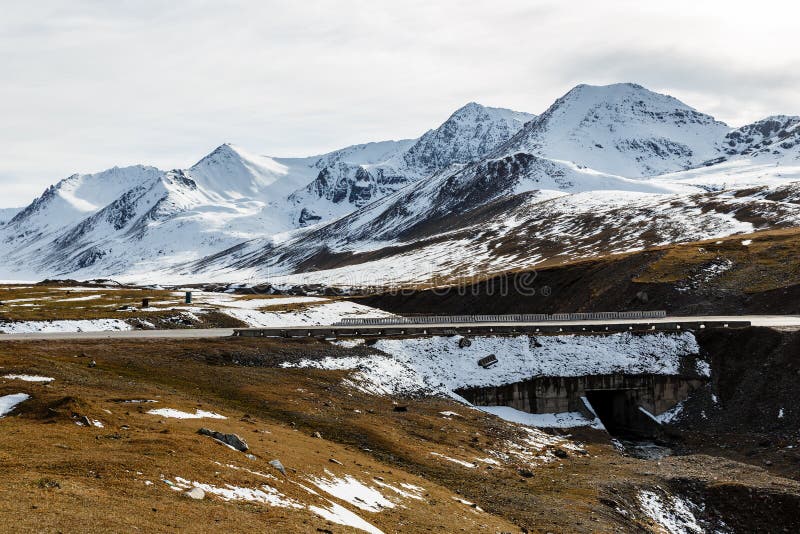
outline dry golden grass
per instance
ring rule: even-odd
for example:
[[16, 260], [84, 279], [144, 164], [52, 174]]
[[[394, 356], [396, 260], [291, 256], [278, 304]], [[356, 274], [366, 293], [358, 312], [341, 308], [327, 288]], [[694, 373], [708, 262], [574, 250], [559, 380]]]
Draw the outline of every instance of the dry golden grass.
[[[432, 282], [403, 285], [403, 290], [420, 291], [453, 286], [478, 284], [500, 276], [511, 276], [527, 272], [558, 268], [567, 268], [602, 261], [614, 261], [650, 252], [663, 252], [662, 257], [633, 279], [643, 283], [669, 283], [688, 279], [699, 269], [716, 260], [729, 258], [733, 263], [733, 269], [718, 279], [721, 288], [738, 288], [747, 293], [758, 292], [800, 284], [800, 262], [796, 251], [800, 249], [800, 228], [785, 228], [682, 244], [651, 247], [644, 250], [594, 256], [573, 260], [558, 256], [541, 262], [534, 268], [519, 268], [496, 271], [487, 271], [464, 277], [457, 276], [439, 279]], [[748, 247], [741, 244], [746, 240], [753, 241]], [[384, 288], [374, 288], [374, 293], [384, 292]]]
[[[376, 476], [391, 484], [409, 483], [426, 488], [423, 500], [405, 499], [394, 509], [372, 514], [340, 502], [386, 532], [459, 531], [514, 532], [523, 524], [532, 529], [589, 531], [591, 515], [596, 513], [603, 461], [595, 463], [589, 456], [576, 456], [536, 468], [536, 477], [521, 478], [513, 465], [468, 469], [430, 455], [431, 451], [462, 459], [482, 457], [519, 433], [511, 425], [443, 399], [402, 400], [409, 412], [394, 412], [392, 399], [366, 395], [341, 386], [342, 372], [225, 365], [228, 360], [265, 357], [265, 366], [316, 353], [331, 353], [330, 344], [307, 341], [231, 340], [174, 342], [159, 341], [24, 343], [0, 343], [0, 364], [5, 372], [22, 372], [55, 377], [50, 385], [0, 379], [0, 395], [27, 391], [33, 397], [0, 422], [3, 437], [0, 497], [6, 508], [2, 515], [14, 519], [16, 531], [82, 531], [259, 530], [281, 532], [350, 531], [342, 526], [329, 523], [306, 510], [297, 511], [254, 503], [226, 502], [213, 496], [199, 502], [188, 500], [159, 479], [178, 476], [218, 486], [231, 485], [254, 488], [265, 482], [289, 497], [308, 504], [324, 505], [293, 482], [309, 485], [308, 476], [351, 474], [369, 485]], [[196, 433], [201, 425], [244, 436], [258, 460], [251, 460]], [[165, 419], [144, 413], [154, 407], [168, 407], [191, 411], [198, 408], [228, 415], [225, 421]], [[77, 427], [73, 413], [103, 421], [104, 428]], [[279, 480], [265, 480], [245, 471], [230, 469], [227, 464], [276, 475]], [[278, 457], [290, 471], [286, 480], [267, 464]], [[118, 399], [158, 399], [158, 404], [120, 404]], [[476, 502], [485, 513], [458, 502], [456, 497]], [[454, 410], [464, 417], [443, 418], [439, 411]], [[596, 453], [614, 456], [609, 447], [589, 448]], [[93, 369], [86, 365], [92, 358], [98, 363]], [[324, 439], [310, 437], [317, 430]]]
[[[665, 253], [656, 261], [651, 263], [646, 270], [633, 280], [640, 282], [675, 282], [686, 280], [703, 268], [715, 262], [724, 261], [731, 261], [731, 268], [709, 282], [716, 287], [723, 289], [734, 289], [749, 293], [765, 291], [800, 284], [800, 259], [797, 253], [800, 248], [800, 229], [782, 229], [735, 236], [717, 240], [710, 240], [664, 248]], [[748, 245], [741, 244], [749, 241]]]
[[[172, 490], [161, 479], [184, 478], [217, 486], [256, 488], [265, 483], [304, 505], [329, 506], [322, 496], [311, 495], [296, 483], [311, 487], [310, 476], [350, 475], [373, 487], [376, 476], [395, 487], [402, 483], [424, 487], [422, 500], [400, 499], [396, 508], [374, 513], [337, 501], [385, 532], [519, 532], [522, 527], [534, 532], [647, 531], [650, 527], [635, 517], [623, 516], [599, 499], [604, 496], [621, 502], [634, 485], [659, 483], [662, 476], [690, 476], [681, 459], [666, 460], [658, 464], [619, 456], [601, 434], [584, 430], [588, 455], [570, 452], [568, 457], [533, 467], [515, 460], [468, 469], [430, 454], [434, 452], [467, 461], [487, 457], [522, 435], [519, 427], [442, 398], [395, 399], [368, 395], [341, 384], [346, 372], [279, 368], [281, 361], [351, 352], [321, 341], [232, 338], [209, 340], [131, 340], [63, 342], [0, 341], [1, 373], [26, 373], [54, 377], [54, 383], [42, 384], [0, 379], [0, 395], [23, 392], [33, 396], [0, 422], [0, 493], [2, 530], [33, 532], [162, 532], [183, 531], [356, 532], [309, 512], [207, 496], [203, 501], [193, 501]], [[196, 433], [201, 425], [246, 438], [255, 461]], [[177, 420], [145, 413], [155, 407], [192, 411], [198, 408], [226, 415], [228, 419]], [[102, 421], [104, 428], [77, 426], [76, 415]], [[279, 458], [289, 471], [284, 478], [267, 463]], [[154, 399], [154, 404], [124, 404], [121, 399]], [[729, 467], [713, 469], [713, 477], [722, 477]], [[534, 476], [520, 477], [520, 467], [530, 468]], [[444, 410], [458, 412], [461, 417], [442, 417]], [[455, 499], [476, 502], [482, 512]], [[395, 401], [407, 407], [407, 412], [394, 411]], [[277, 477], [265, 479], [254, 471]], [[371, 351], [362, 346], [350, 351]]]
[[[234, 294], [216, 294], [212, 298], [195, 290], [192, 304], [186, 306], [183, 291], [128, 288], [78, 287], [54, 284], [36, 285], [0, 285], [0, 321], [37, 321], [91, 319], [141, 319], [156, 323], [159, 328], [176, 327], [180, 324], [170, 324], [168, 319], [176, 316], [180, 309], [188, 307], [210, 310], [219, 310], [226, 307], [223, 300], [254, 302], [263, 300], [264, 304], [255, 309], [267, 312], [290, 312], [301, 311], [316, 305], [337, 300], [341, 297], [325, 297], [325, 301], [309, 303], [298, 302], [285, 304], [280, 303], [286, 296], [254, 293]], [[198, 316], [203, 323], [195, 327], [245, 326], [244, 323], [218, 313], [210, 317]], [[146, 298], [150, 299], [149, 308], [142, 308], [142, 301]], [[76, 300], [83, 297], [94, 297], [90, 299]], [[119, 310], [127, 306], [132, 310]]]
[[[85, 319], [115, 318], [122, 319], [131, 318], [131, 312], [117, 310], [124, 306], [141, 307], [143, 298], [149, 298], [153, 301], [168, 301], [178, 304], [183, 302], [182, 298], [176, 297], [173, 292], [164, 290], [93, 288], [79, 291], [68, 286], [48, 285], [25, 286], [19, 285], [5, 285], [0, 287], [0, 318], [13, 321], [32, 320]], [[137, 311], [137, 316], [162, 315], [164, 311], [154, 307]], [[89, 296], [99, 296], [88, 300], [69, 300]]]

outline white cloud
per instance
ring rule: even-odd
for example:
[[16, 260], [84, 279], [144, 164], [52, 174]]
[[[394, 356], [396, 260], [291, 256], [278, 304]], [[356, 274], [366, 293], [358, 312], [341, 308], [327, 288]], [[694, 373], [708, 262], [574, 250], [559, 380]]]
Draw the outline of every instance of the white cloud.
[[218, 144], [228, 141], [272, 155], [307, 155], [362, 141], [416, 136], [445, 119], [450, 112], [469, 100], [539, 113], [576, 83], [635, 81], [655, 90], [662, 90], [736, 125], [772, 113], [800, 113], [796, 70], [800, 57], [795, 38], [798, 9], [792, 2], [675, 1], [662, 3], [631, 1], [418, 1], [172, 1], [117, 2], [61, 0], [5, 6], [0, 26], [0, 117], [0, 181], [6, 192], [0, 205], [22, 205], [51, 183], [76, 171], [95, 171], [118, 164], [148, 163], [164, 168], [188, 166]]

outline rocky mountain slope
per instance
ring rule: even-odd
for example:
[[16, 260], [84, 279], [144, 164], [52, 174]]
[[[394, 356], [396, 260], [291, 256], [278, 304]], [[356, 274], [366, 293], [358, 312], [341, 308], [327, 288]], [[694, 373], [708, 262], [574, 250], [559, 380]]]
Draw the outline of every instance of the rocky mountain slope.
[[0, 208], [0, 227], [9, 221], [23, 209], [21, 208]]
[[273, 158], [254, 155], [224, 144], [189, 169], [165, 172], [149, 167], [114, 169], [94, 175], [75, 175], [55, 185], [0, 229], [0, 250], [7, 259], [4, 277], [61, 275], [126, 277], [136, 280], [206, 280], [348, 285], [426, 284], [682, 242], [800, 224], [796, 181], [800, 179], [800, 117], [775, 116], [735, 129], [672, 98], [632, 83], [597, 87], [578, 85], [537, 116], [470, 103], [453, 113], [444, 124], [417, 139], [356, 145], [311, 158]]
[[[577, 86], [485, 159], [472, 164], [451, 167], [334, 222], [293, 236], [281, 244], [256, 240], [200, 262], [179, 273], [201, 272], [225, 278], [244, 268], [255, 276], [286, 284], [320, 283], [348, 286], [445, 283], [477, 276], [676, 243], [800, 224], [800, 210], [793, 200], [799, 188], [800, 165], [792, 145], [798, 122], [792, 118], [772, 118], [735, 130], [674, 100], [629, 83], [603, 87]], [[778, 141], [781, 150], [764, 150]]]
[[[117, 275], [133, 271], [144, 272], [201, 257], [253, 238], [276, 235], [321, 220], [320, 212], [328, 219], [349, 213], [364, 201], [377, 198], [424, 176], [427, 169], [457, 161], [472, 161], [512, 136], [530, 115], [471, 104], [456, 112], [445, 124], [416, 140], [390, 141], [350, 146], [324, 155], [305, 158], [273, 158], [256, 155], [229, 144], [222, 145], [188, 169], [164, 172], [153, 167], [116, 168], [96, 174], [72, 176], [49, 188], [40, 198], [9, 220], [0, 233], [0, 250], [8, 260], [5, 268], [11, 277], [32, 273], [32, 277], [88, 272]], [[393, 168], [387, 161], [397, 161]]]
[[457, 110], [439, 127], [426, 133], [407, 148], [399, 146], [394, 153], [388, 153], [386, 159], [378, 162], [360, 162], [339, 160], [325, 164], [312, 184], [288, 197], [295, 210], [294, 216], [301, 226], [341, 216], [382, 197], [401, 189], [411, 183], [454, 165], [471, 163], [479, 160], [508, 140], [528, 121], [535, 115], [498, 108], [485, 107], [473, 102]]
[[655, 93], [635, 84], [617, 84], [603, 87], [579, 85], [560, 98], [536, 120], [528, 124], [509, 142], [498, 149], [498, 154], [526, 152], [557, 160], [568, 160], [600, 171], [631, 177], [651, 176], [693, 167], [716, 156], [718, 141], [731, 130], [728, 126], [670, 96]]

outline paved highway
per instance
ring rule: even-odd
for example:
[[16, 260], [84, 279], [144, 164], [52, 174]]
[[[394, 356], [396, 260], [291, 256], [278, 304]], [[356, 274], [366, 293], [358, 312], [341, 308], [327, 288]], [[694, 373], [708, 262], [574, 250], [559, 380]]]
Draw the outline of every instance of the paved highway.
[[[39, 332], [20, 334], [0, 334], [0, 341], [19, 340], [92, 340], [115, 339], [181, 339], [216, 338], [232, 336], [234, 329], [226, 328], [208, 329], [133, 330], [123, 331], [43, 333]], [[681, 322], [726, 321], [750, 321], [753, 326], [784, 327], [800, 327], [800, 316], [752, 315], [742, 316], [692, 316], [670, 317], [655, 319], [601, 320], [583, 321], [550, 321], [538, 323], [512, 323], [438, 324], [428, 324], [423, 326], [433, 328], [466, 327], [473, 326], [478, 327], [536, 325], [549, 326], [566, 326], [586, 324], [601, 325]], [[307, 328], [313, 325], [297, 325], [297, 328]], [[275, 328], [292, 329], [287, 326], [276, 326]]]

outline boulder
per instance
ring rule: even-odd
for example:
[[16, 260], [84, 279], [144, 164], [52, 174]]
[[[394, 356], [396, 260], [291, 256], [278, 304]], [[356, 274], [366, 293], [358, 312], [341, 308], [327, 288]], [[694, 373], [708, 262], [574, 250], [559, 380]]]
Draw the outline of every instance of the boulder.
[[205, 428], [201, 428], [198, 432], [199, 434], [208, 436], [239, 451], [244, 452], [248, 450], [249, 448], [246, 442], [236, 434], [226, 434]]
[[286, 470], [282, 463], [278, 459], [274, 459], [269, 462], [270, 465], [279, 471], [279, 472], [285, 476], [286, 474]]
[[205, 495], [205, 491], [198, 487], [194, 487], [187, 491], [182, 495], [196, 500], [200, 500], [204, 499]]

